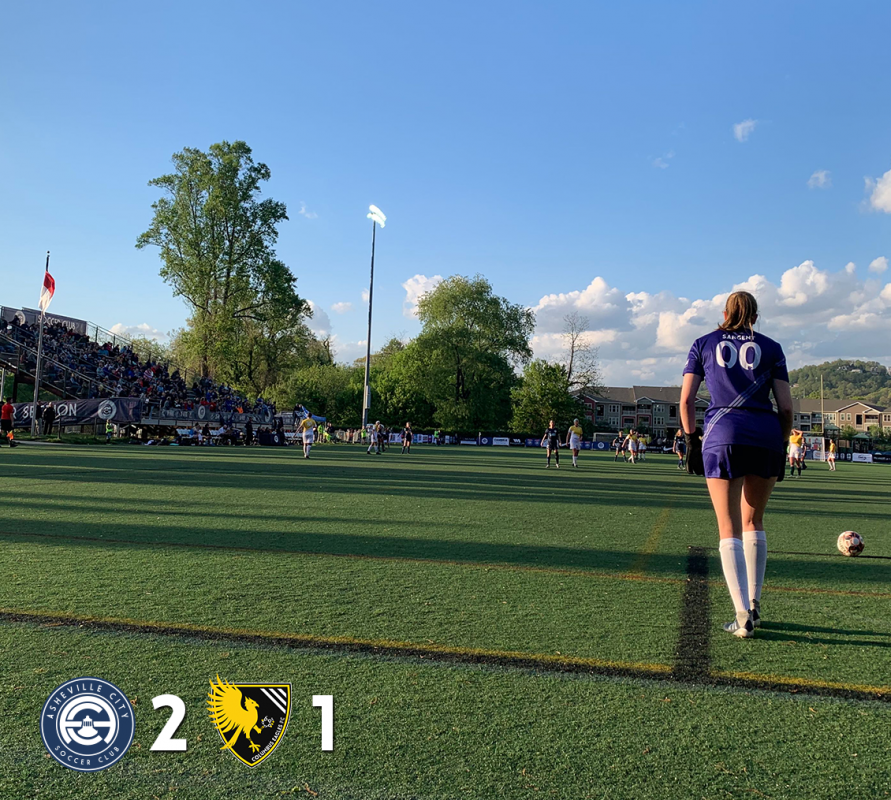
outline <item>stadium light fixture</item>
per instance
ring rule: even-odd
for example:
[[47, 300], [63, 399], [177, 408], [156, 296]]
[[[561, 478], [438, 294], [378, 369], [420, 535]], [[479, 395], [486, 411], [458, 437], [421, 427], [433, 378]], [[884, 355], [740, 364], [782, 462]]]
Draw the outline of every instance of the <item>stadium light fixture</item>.
[[372, 219], [374, 224], [376, 224], [383, 228], [385, 227], [386, 217], [378, 207], [373, 204], [369, 206], [369, 213], [367, 214], [367, 218]]
[[373, 220], [372, 233], [371, 263], [368, 304], [368, 326], [366, 348], [366, 356], [364, 382], [362, 424], [363, 428], [367, 426], [370, 407], [370, 365], [372, 322], [373, 285], [376, 230], [377, 226], [385, 228], [386, 216], [377, 206], [371, 204], [366, 218]]

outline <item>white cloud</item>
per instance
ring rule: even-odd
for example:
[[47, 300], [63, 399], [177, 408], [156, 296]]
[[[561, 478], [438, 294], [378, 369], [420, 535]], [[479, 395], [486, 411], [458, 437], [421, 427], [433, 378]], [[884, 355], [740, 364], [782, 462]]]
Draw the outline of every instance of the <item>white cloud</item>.
[[891, 213], [891, 169], [877, 179], [869, 178], [865, 178], [866, 189], [870, 194], [868, 201], [870, 207], [874, 210]]
[[660, 169], [665, 169], [670, 166], [669, 161], [675, 157], [675, 152], [672, 150], [662, 156], [657, 158], [652, 161], [652, 165]]
[[338, 314], [343, 314], [348, 312], [352, 310], [353, 306], [352, 302], [336, 302], [331, 307], [334, 312]]
[[558, 358], [563, 348], [562, 328], [565, 315], [576, 310], [590, 320], [589, 338], [598, 348], [605, 382], [612, 385], [629, 385], [633, 383], [678, 384], [686, 353], [694, 339], [718, 327], [727, 295], [736, 290], [749, 290], [758, 298], [760, 314], [758, 329], [782, 343], [791, 367], [838, 358], [867, 357], [891, 364], [891, 287], [873, 277], [858, 281], [851, 262], [837, 272], [819, 269], [810, 259], [785, 271], [776, 281], [757, 273], [711, 297], [686, 299], [668, 292], [623, 292], [600, 277], [594, 278], [585, 289], [543, 296], [535, 307], [537, 324], [532, 346], [537, 357]]
[[873, 260], [868, 267], [869, 271], [878, 274], [883, 274], [888, 268], [888, 258], [883, 256], [884, 257], [879, 257]]
[[429, 278], [425, 275], [421, 274], [416, 274], [405, 281], [402, 285], [406, 292], [406, 296], [403, 305], [403, 315], [409, 318], [416, 318], [418, 314], [418, 302], [423, 295], [436, 287], [443, 279], [441, 275], [435, 275]]
[[827, 273], [818, 270], [812, 261], [808, 260], [798, 266], [788, 270], [782, 275], [779, 293], [782, 305], [792, 307], [802, 305], [827, 291], [829, 287], [829, 282]]
[[831, 173], [827, 170], [816, 170], [810, 177], [807, 182], [808, 187], [812, 189], [819, 188], [827, 188], [831, 187]]
[[848, 275], [853, 275], [856, 269], [856, 264], [853, 262], [848, 262], [845, 266], [845, 270]]
[[332, 345], [334, 349], [336, 362], [346, 364], [351, 364], [357, 359], [365, 357], [367, 340], [351, 341], [341, 340], [336, 334], [332, 338]]
[[738, 142], [745, 142], [754, 131], [759, 121], [754, 119], [749, 118], [733, 125], [733, 132], [734, 136]]
[[143, 323], [135, 325], [126, 325], [122, 323], [116, 323], [110, 328], [110, 332], [114, 334], [125, 336], [129, 338], [137, 337], [151, 339], [163, 343], [167, 341], [169, 337], [166, 333], [154, 328], [147, 323]]
[[361, 292], [361, 298], [363, 303], [367, 303], [369, 299], [369, 291], [365, 289], [364, 288]]
[[307, 219], [317, 219], [319, 215], [315, 212], [307, 210], [306, 202], [302, 201], [300, 203], [300, 209], [298, 210], [298, 214], [303, 216]]
[[323, 338], [331, 334], [332, 327], [330, 318], [325, 310], [312, 300], [307, 300], [312, 312], [312, 317], [306, 320], [307, 327], [317, 336]]

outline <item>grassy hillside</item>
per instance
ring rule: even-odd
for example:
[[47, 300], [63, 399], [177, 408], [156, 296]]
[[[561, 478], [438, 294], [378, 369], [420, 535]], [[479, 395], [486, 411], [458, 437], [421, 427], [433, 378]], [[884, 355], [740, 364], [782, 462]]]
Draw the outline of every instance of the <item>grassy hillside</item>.
[[820, 378], [822, 373], [823, 378], [825, 397], [867, 400], [882, 406], [891, 406], [891, 374], [886, 366], [874, 361], [852, 361], [839, 360], [816, 365], [810, 365], [789, 372], [793, 396], [797, 398], [820, 398]]

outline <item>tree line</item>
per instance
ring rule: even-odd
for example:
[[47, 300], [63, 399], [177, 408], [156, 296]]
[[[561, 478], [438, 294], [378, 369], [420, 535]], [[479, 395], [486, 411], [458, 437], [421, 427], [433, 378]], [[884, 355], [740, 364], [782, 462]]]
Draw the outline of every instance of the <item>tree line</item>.
[[820, 398], [822, 375], [824, 397], [839, 399], [861, 400], [884, 407], [891, 405], [891, 371], [879, 362], [855, 360], [837, 360], [817, 365], [809, 365], [790, 371], [789, 376], [794, 398]]
[[[246, 142], [212, 144], [207, 152], [189, 147], [173, 155], [173, 171], [149, 182], [164, 193], [153, 205], [151, 226], [137, 238], [137, 248], [158, 247], [162, 264], [160, 274], [190, 309], [187, 324], [173, 336], [166, 355], [179, 365], [244, 392], [274, 400], [282, 408], [299, 403], [343, 427], [357, 427], [361, 422], [364, 358], [347, 365], [338, 363], [329, 338], [316, 338], [306, 324], [312, 313], [309, 303], [297, 293], [297, 278], [275, 253], [279, 225], [288, 220], [286, 204], [261, 196], [262, 184], [271, 178], [269, 166], [256, 162]], [[582, 388], [599, 386], [596, 349], [587, 341], [588, 320], [577, 314], [566, 316], [564, 332], [565, 354], [554, 361], [533, 358], [530, 342], [535, 328], [534, 312], [497, 295], [485, 277], [452, 275], [419, 299], [420, 334], [408, 342], [392, 339], [371, 356], [372, 416], [387, 424], [464, 431], [539, 431], [553, 418], [563, 428], [577, 416], [590, 428], [575, 394]]]

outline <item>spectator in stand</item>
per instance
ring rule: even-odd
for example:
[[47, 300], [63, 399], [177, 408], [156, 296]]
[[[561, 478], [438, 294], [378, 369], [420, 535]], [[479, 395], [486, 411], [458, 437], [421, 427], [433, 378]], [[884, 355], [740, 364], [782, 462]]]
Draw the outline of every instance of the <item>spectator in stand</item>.
[[10, 435], [13, 429], [14, 413], [14, 407], [12, 404], [12, 398], [8, 397], [0, 409], [0, 433], [2, 433], [2, 437], [0, 437], [0, 445], [4, 440], [11, 443]]
[[55, 422], [56, 414], [54, 404], [51, 402], [44, 408], [42, 417], [43, 421], [43, 435], [51, 435], [54, 422]]

